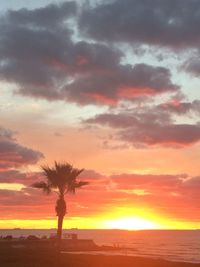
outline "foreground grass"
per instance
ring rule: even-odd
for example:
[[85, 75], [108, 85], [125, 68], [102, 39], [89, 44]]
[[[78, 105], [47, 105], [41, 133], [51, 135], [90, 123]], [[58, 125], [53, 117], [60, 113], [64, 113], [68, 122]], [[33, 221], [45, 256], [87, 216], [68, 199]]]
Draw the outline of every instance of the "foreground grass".
[[35, 248], [1, 248], [0, 253], [0, 266], [5, 267], [195, 267], [200, 266], [200, 264], [180, 263], [170, 262], [162, 260], [156, 260], [137, 257], [119, 256], [90, 255], [61, 254], [59, 258], [57, 256], [54, 250], [50, 249], [43, 250]]

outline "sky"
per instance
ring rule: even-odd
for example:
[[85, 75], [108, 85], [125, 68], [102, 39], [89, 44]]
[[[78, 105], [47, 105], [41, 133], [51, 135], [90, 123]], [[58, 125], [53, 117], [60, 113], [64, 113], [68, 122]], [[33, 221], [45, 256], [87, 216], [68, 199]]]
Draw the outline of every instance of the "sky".
[[16, 0], [8, 1], [2, 0], [0, 10], [0, 228], [56, 228], [56, 219], [54, 207], [56, 195], [46, 196], [30, 185], [44, 178], [41, 171], [41, 165], [47, 164], [51, 167], [54, 161], [68, 162], [79, 168], [85, 168], [80, 178], [90, 183], [79, 191], [75, 195], [66, 196], [67, 212], [64, 227], [75, 228], [172, 229], [193, 229], [200, 228], [200, 116], [200, 38], [199, 34], [200, 22], [200, 2], [196, 0], [175, 0], [171, 1], [153, 0], [138, 0], [58, 1], [40, 0], [34, 1]]

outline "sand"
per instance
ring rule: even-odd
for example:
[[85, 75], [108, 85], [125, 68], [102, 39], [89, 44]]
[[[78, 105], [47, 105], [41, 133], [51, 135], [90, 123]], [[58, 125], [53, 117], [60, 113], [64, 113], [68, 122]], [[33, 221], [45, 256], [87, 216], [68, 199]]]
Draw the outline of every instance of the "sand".
[[200, 264], [184, 263], [173, 262], [157, 259], [152, 259], [139, 257], [123, 256], [113, 256], [81, 254], [80, 255], [70, 254], [61, 254], [59, 259], [56, 255], [55, 251], [51, 250], [39, 250], [36, 248], [32, 249], [22, 248], [1, 248], [0, 253], [0, 266], [5, 267], [191, 267], [200, 266]]

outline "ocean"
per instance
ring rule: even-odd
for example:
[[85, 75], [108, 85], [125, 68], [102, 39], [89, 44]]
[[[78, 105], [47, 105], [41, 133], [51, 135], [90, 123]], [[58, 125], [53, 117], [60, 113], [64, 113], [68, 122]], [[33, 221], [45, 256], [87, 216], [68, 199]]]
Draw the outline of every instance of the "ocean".
[[[138, 231], [116, 230], [90, 230], [72, 229], [70, 230], [63, 230], [63, 233], [76, 233], [80, 239], [93, 239], [97, 245], [109, 245], [118, 247], [123, 247], [123, 250], [115, 251], [105, 251], [91, 252], [91, 254], [100, 254], [123, 255], [138, 256], [156, 258], [160, 258], [173, 261], [189, 262], [196, 263], [200, 263], [200, 230], [146, 230]], [[11, 230], [0, 230], [0, 236], [12, 235], [14, 237], [26, 236], [31, 235], [35, 235], [41, 238], [43, 235], [50, 236], [50, 234], [56, 233], [56, 229], [43, 229], [39, 230], [33, 229], [15, 229]]]

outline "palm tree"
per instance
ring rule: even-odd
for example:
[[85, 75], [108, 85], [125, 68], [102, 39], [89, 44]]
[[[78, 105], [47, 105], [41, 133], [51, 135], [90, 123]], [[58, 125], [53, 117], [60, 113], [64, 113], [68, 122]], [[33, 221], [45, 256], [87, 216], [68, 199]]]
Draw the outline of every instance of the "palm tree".
[[44, 193], [48, 195], [52, 192], [56, 192], [58, 194], [58, 198], [56, 204], [55, 210], [58, 217], [57, 236], [58, 243], [58, 247], [60, 247], [61, 240], [62, 236], [62, 226], [64, 217], [66, 213], [66, 204], [65, 199], [64, 197], [66, 193], [70, 193], [74, 194], [78, 188], [88, 184], [88, 182], [84, 181], [78, 181], [77, 178], [79, 174], [83, 172], [83, 169], [79, 169], [75, 168], [70, 164], [66, 162], [64, 163], [58, 163], [55, 161], [54, 165], [51, 169], [48, 165], [44, 166], [41, 166], [44, 175], [46, 179], [46, 181], [42, 181], [34, 183], [32, 186], [36, 188], [42, 189]]

